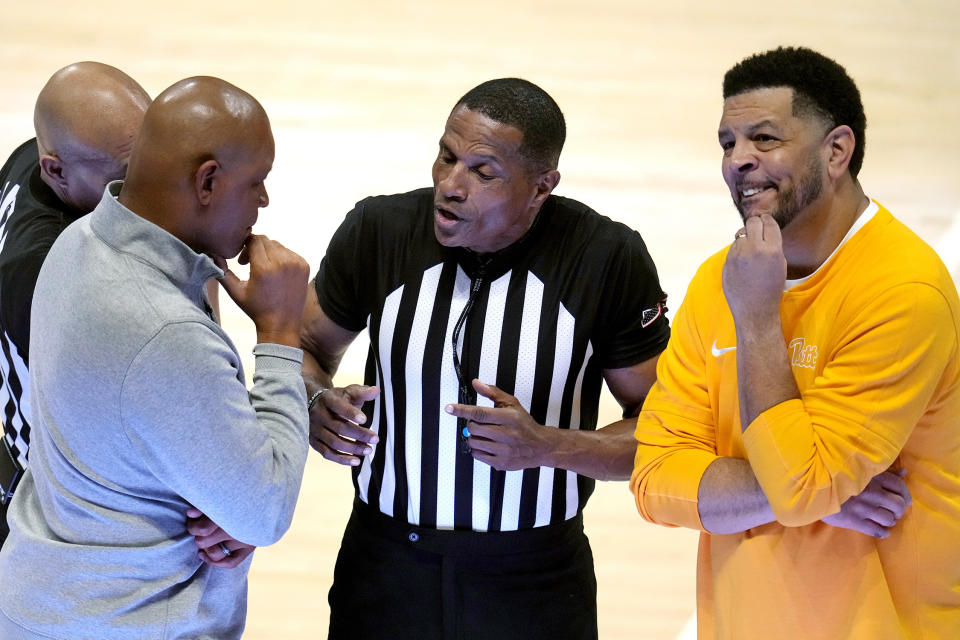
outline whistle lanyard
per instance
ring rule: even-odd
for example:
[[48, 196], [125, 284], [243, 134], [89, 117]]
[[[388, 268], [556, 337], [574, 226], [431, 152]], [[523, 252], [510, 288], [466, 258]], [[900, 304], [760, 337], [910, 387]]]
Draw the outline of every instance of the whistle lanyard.
[[[475, 303], [484, 280], [484, 273], [483, 264], [476, 274], [476, 278], [472, 280], [468, 299], [462, 311], [455, 324], [452, 335], [452, 343], [453, 363], [458, 382], [459, 395], [458, 402], [462, 404], [471, 404], [475, 402], [469, 382], [464, 375], [459, 354], [459, 342], [460, 336], [470, 312]], [[468, 419], [458, 417], [457, 426], [459, 449], [461, 453], [470, 454], [470, 449], [467, 427]]]

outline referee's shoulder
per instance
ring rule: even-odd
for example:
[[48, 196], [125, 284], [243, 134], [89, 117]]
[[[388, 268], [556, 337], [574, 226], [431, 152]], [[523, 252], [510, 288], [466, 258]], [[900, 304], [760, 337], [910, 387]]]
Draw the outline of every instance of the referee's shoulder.
[[422, 188], [404, 193], [371, 196], [359, 201], [342, 222], [339, 233], [356, 234], [361, 238], [378, 243], [382, 248], [388, 246], [395, 248], [400, 244], [415, 242], [419, 244], [426, 235], [433, 236], [426, 233], [428, 225], [432, 228], [433, 190], [429, 188]]
[[356, 203], [354, 211], [366, 217], [378, 217], [389, 218], [397, 216], [412, 215], [422, 211], [426, 208], [432, 208], [433, 196], [433, 188], [425, 187], [402, 193], [369, 196]]
[[551, 195], [548, 201], [548, 213], [552, 227], [562, 230], [573, 231], [577, 237], [598, 247], [607, 245], [614, 247], [633, 242], [643, 242], [639, 232], [625, 224], [598, 212], [587, 204], [565, 196]]

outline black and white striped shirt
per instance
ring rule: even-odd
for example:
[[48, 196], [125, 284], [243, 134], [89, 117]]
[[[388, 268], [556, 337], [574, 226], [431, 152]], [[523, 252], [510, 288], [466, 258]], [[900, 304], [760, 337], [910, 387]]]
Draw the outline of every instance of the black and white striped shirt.
[[[657, 273], [639, 234], [573, 200], [551, 195], [526, 236], [506, 249], [487, 256], [439, 245], [433, 233], [433, 189], [422, 189], [410, 193], [365, 199], [349, 214], [333, 238], [316, 277], [317, 297], [326, 314], [341, 327], [357, 331], [368, 328], [371, 342], [364, 383], [381, 387], [380, 397], [365, 407], [367, 426], [379, 433], [379, 443], [353, 474], [358, 498], [396, 518], [420, 526], [481, 531], [503, 531], [531, 528], [570, 519], [582, 509], [593, 490], [595, 481], [572, 472], [545, 467], [502, 472], [472, 458], [458, 436], [458, 420], [442, 411], [445, 404], [459, 402], [493, 405], [468, 386], [473, 377], [493, 384], [516, 397], [538, 423], [566, 429], [595, 429], [603, 369], [632, 366], [657, 354], [666, 346], [669, 334]], [[466, 389], [462, 389], [455, 369], [452, 342], [456, 324], [473, 292], [474, 298], [457, 343]]]
[[22, 467], [26, 466], [30, 436], [28, 363], [30, 318], [33, 293], [41, 265], [54, 241], [64, 229], [81, 215], [70, 210], [40, 178], [37, 140], [31, 139], [17, 148], [0, 170], [0, 403], [5, 437], [11, 452]]

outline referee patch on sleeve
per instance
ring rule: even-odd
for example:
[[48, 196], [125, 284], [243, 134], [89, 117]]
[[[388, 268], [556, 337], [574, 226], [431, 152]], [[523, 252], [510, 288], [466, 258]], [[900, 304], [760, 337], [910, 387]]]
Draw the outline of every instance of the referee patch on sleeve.
[[655, 307], [642, 311], [641, 327], [645, 328], [652, 324], [656, 320], [667, 311], [665, 300], [657, 303]]

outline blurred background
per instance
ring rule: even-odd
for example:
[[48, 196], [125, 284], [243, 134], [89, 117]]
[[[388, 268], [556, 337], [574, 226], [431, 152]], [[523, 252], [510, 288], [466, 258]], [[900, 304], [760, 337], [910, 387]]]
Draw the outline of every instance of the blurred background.
[[[182, 77], [217, 75], [256, 95], [270, 115], [276, 140], [276, 162], [266, 185], [272, 201], [255, 228], [302, 254], [316, 271], [332, 232], [356, 201], [368, 195], [399, 192], [430, 184], [430, 166], [449, 110], [465, 91], [490, 77], [519, 76], [538, 83], [555, 98], [567, 117], [568, 134], [557, 191], [641, 231], [675, 311], [699, 262], [731, 240], [739, 220], [721, 178], [716, 130], [722, 104], [720, 89], [723, 72], [745, 56], [783, 44], [811, 46], [843, 64], [860, 86], [868, 120], [866, 154], [861, 180], [865, 190], [937, 248], [957, 280], [960, 262], [960, 4], [954, 0], [771, 1], [749, 5], [690, 0], [656, 3], [634, 0], [488, 0], [480, 5], [429, 0], [336, 2], [180, 0], [146, 4], [99, 0], [83, 3], [49, 0], [39, 5], [4, 0], [0, 33], [0, 153], [3, 157], [32, 135], [33, 102], [51, 73], [75, 60], [98, 60], [124, 69], [154, 95]], [[656, 527], [640, 521], [625, 483], [601, 483], [586, 512], [587, 532], [593, 542], [599, 583], [600, 637], [605, 640], [688, 638], [695, 601], [696, 532]], [[327, 591], [352, 495], [349, 472], [312, 454], [308, 464], [300, 502], [290, 533], [275, 546], [258, 550], [252, 567], [246, 639], [324, 638], [327, 626]], [[248, 353], [255, 339], [252, 324], [222, 295], [222, 319], [243, 354]], [[337, 375], [341, 384], [361, 380], [367, 337], [360, 336]], [[606, 395], [600, 423], [618, 418], [618, 406]]]

